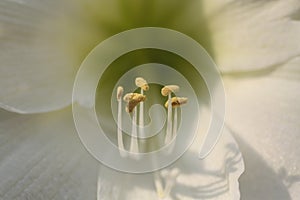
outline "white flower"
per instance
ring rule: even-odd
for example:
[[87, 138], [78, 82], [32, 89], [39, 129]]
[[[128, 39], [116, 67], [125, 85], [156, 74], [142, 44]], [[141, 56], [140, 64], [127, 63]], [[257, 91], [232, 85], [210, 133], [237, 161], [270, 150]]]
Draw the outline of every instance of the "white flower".
[[[141, 26], [162, 26], [180, 31], [194, 38], [207, 49], [219, 66], [224, 78], [228, 102], [226, 126], [222, 137], [213, 152], [199, 167], [190, 165], [189, 159], [193, 159], [193, 148], [180, 160], [174, 164], [181, 170], [171, 191], [171, 195], [177, 195], [177, 199], [239, 199], [237, 180], [243, 168], [243, 163], [232, 134], [236, 139], [244, 156], [246, 169], [245, 173], [241, 178], [241, 194], [244, 199], [299, 199], [299, 176], [300, 156], [298, 135], [299, 131], [299, 74], [300, 34], [299, 13], [300, 3], [296, 0], [261, 1], [213, 0], [194, 1], [189, 3], [182, 1], [115, 1], [77, 0], [73, 1], [4, 0], [0, 1], [0, 106], [6, 110], [0, 110], [0, 199], [96, 199], [98, 164], [83, 148], [77, 136], [72, 120], [70, 108], [64, 108], [71, 103], [72, 86], [76, 72], [81, 61], [92, 48], [104, 39], [123, 30]], [[125, 175], [105, 168], [99, 172], [98, 185], [99, 199], [141, 199], [148, 195], [154, 199], [156, 194], [152, 177]], [[168, 181], [168, 168], [159, 175]], [[113, 182], [112, 177], [121, 177], [122, 181]], [[200, 184], [189, 180], [203, 180], [205, 184]], [[41, 114], [31, 114], [45, 112]]]

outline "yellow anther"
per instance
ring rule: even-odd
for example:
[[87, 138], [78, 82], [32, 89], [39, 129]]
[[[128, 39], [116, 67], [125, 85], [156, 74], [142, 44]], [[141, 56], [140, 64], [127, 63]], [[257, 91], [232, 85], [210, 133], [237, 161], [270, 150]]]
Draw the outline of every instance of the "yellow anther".
[[135, 80], [135, 82], [136, 86], [141, 88], [141, 89], [145, 91], [149, 90], [149, 86], [147, 82], [144, 78], [140, 77], [137, 77]]
[[179, 91], [179, 86], [175, 85], [168, 85], [166, 86], [161, 89], [161, 93], [163, 96], [167, 96], [172, 92], [174, 93]]
[[145, 101], [146, 97], [146, 96], [141, 94], [135, 93], [129, 93], [124, 96], [123, 100], [128, 103], [126, 108], [126, 112], [131, 113], [133, 110], [140, 102]]
[[[171, 100], [171, 104], [173, 108], [178, 107], [182, 105], [187, 103], [188, 99], [189, 98], [181, 97], [173, 97]], [[168, 100], [165, 104], [165, 107], [168, 108]]]

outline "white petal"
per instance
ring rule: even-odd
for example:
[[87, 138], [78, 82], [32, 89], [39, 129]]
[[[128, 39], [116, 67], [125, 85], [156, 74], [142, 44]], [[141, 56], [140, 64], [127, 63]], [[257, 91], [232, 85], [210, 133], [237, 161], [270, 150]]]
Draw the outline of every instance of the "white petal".
[[227, 1], [219, 0], [205, 1], [205, 11], [209, 21], [212, 40], [215, 57], [217, 63], [223, 72], [249, 71], [260, 70], [284, 63], [297, 56], [300, 55], [300, 31], [299, 12], [300, 4], [298, 0], [257, 1], [241, 1], [233, 0]]
[[74, 127], [70, 110], [68, 110], [47, 114], [33, 115], [27, 116], [14, 114], [1, 110], [0, 113], [0, 199], [8, 200], [9, 199], [55, 199], [59, 200], [64, 199], [95, 199], [96, 197], [97, 172], [98, 164], [85, 150], [80, 142]]
[[[213, 151], [205, 160], [197, 160], [199, 147], [196, 143], [184, 156], [171, 166], [160, 171], [160, 177], [162, 178], [168, 175], [172, 169], [179, 169], [179, 174], [171, 191], [171, 194], [168, 199], [173, 199], [190, 200], [199, 199], [238, 200], [240, 196], [239, 193], [239, 188], [238, 179], [244, 169], [243, 160], [235, 141], [227, 130], [224, 130], [224, 133]], [[148, 174], [136, 175], [120, 173], [105, 167], [101, 167], [99, 172], [98, 189], [98, 200], [114, 200], [118, 199], [127, 200], [127, 199], [134, 200], [142, 199], [147, 200], [157, 199], [157, 195], [155, 191], [153, 173]]]
[[60, 32], [49, 21], [57, 18], [56, 13], [57, 7], [50, 1], [42, 1], [33, 0], [29, 1], [17, 0], [13, 1], [3, 0], [0, 3], [0, 58], [1, 62], [0, 67], [0, 107], [13, 111], [23, 113], [43, 112], [61, 108], [71, 103], [71, 99], [72, 85], [74, 77], [74, 67], [69, 63], [66, 55], [60, 52], [61, 47], [55, 43], [55, 35]]
[[[227, 86], [228, 108], [228, 119], [227, 117], [228, 124], [236, 134], [238, 141], [245, 145], [241, 145], [245, 159], [246, 170], [244, 182], [242, 182], [242, 189], [244, 183], [245, 191], [248, 195], [255, 194], [256, 199], [266, 199], [265, 196], [275, 200], [276, 195], [281, 195], [281, 199], [288, 199], [287, 189], [294, 199], [299, 199], [300, 181], [299, 175], [300, 173], [300, 142], [299, 138], [300, 134], [300, 108], [299, 104], [300, 100], [300, 94], [299, 90], [300, 86], [300, 73], [299, 69], [300, 59], [298, 58], [274, 71], [266, 76], [257, 76], [249, 74], [243, 78], [238, 78], [234, 76], [225, 78], [225, 86]], [[271, 192], [274, 198], [270, 197]]]

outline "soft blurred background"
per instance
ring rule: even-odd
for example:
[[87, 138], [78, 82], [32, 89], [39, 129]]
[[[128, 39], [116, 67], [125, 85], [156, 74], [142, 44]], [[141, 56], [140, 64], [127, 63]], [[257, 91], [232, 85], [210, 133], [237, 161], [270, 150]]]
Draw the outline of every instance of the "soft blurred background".
[[[244, 158], [245, 172], [240, 178], [241, 199], [288, 200], [300, 199], [300, 129], [299, 116], [300, 84], [299, 80], [300, 48], [300, 2], [296, 0], [269, 0], [265, 1], [251, 0], [129, 0], [1, 0], [0, 5], [0, 188], [0, 199], [96, 199], [98, 164], [86, 151], [80, 142], [74, 127], [70, 106], [73, 82], [77, 71], [82, 61], [95, 46], [108, 37], [125, 30], [138, 27], [155, 26], [177, 30], [193, 38], [204, 47], [217, 64], [224, 81], [227, 98], [227, 109], [225, 126], [236, 140]], [[135, 62], [147, 62], [152, 59], [162, 62], [166, 58], [147, 51], [140, 53]]]

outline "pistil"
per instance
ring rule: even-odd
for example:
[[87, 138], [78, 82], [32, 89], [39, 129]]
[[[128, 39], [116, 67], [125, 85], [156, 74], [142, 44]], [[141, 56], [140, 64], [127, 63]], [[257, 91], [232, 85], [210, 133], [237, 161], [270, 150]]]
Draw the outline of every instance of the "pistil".
[[126, 155], [123, 142], [122, 131], [122, 101], [121, 101], [123, 94], [124, 90], [123, 87], [119, 86], [117, 89], [117, 93], [118, 109], [118, 119], [117, 126], [118, 124], [117, 130], [117, 134], [118, 146], [120, 154], [123, 157], [127, 156]]

